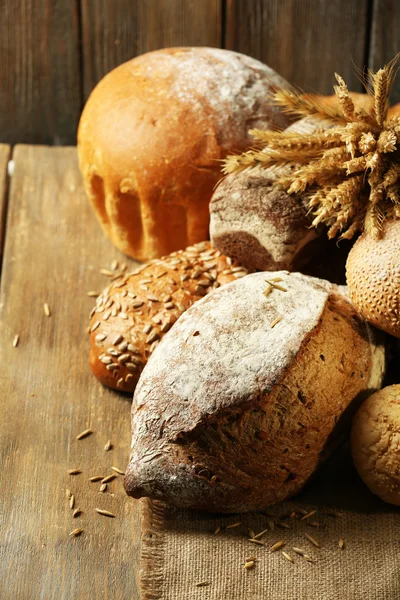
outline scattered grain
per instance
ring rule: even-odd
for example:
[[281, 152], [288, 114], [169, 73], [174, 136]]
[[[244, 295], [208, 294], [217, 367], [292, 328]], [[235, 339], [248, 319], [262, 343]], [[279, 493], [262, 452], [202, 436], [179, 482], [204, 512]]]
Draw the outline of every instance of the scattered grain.
[[345, 543], [343, 539], [340, 539], [338, 543], [339, 549], [343, 550], [345, 546]]
[[195, 584], [197, 588], [198, 587], [204, 587], [210, 585], [211, 582], [205, 581], [201, 582], [199, 582]]
[[97, 291], [91, 290], [87, 292], [87, 296], [92, 297], [96, 297], [96, 298], [100, 295]]
[[107, 510], [98, 508], [95, 508], [95, 511], [99, 514], [103, 516], [112, 517], [110, 518], [115, 518], [116, 516], [115, 514]]
[[90, 429], [86, 429], [77, 435], [76, 439], [79, 440], [83, 439], [87, 437], [93, 433], [94, 432]]
[[100, 269], [100, 274], [104, 275], [108, 277], [112, 277], [116, 274], [114, 272], [108, 269]]
[[125, 474], [125, 472], [114, 466], [111, 466], [111, 469], [117, 473], [124, 476]]
[[77, 475], [81, 473], [82, 472], [79, 468], [76, 468], [68, 470], [68, 474], [71, 475]]
[[249, 541], [256, 544], [264, 546], [265, 544], [262, 542], [258, 540], [251, 538], [247, 540]]
[[265, 282], [274, 288], [278, 290], [283, 292], [287, 292], [288, 290], [284, 287], [280, 285], [276, 282], [273, 280], [265, 280]]
[[20, 335], [16, 334], [13, 339], [12, 345], [15, 349], [18, 346], [19, 342], [19, 336]]
[[317, 510], [312, 510], [314, 511], [311, 511], [305, 514], [301, 517], [301, 520], [307, 520], [307, 519], [315, 514], [316, 514]]
[[104, 476], [96, 475], [98, 476], [94, 476], [89, 479], [90, 482], [95, 482], [100, 481], [104, 479]]
[[105, 445], [104, 448], [105, 451], [107, 451], [111, 450], [112, 446], [111, 440], [108, 440]]
[[282, 551], [282, 554], [286, 560], [292, 563], [294, 563], [294, 560], [292, 556], [286, 552], [284, 551]]
[[82, 512], [79, 508], [77, 508], [73, 511], [72, 516], [74, 518], [75, 518], [79, 516]]
[[44, 308], [44, 312], [47, 317], [50, 317], [51, 315], [51, 311], [49, 305], [46, 303], [44, 303], [43, 308]]
[[214, 535], [218, 534], [220, 532], [221, 528], [219, 525], [215, 530], [214, 533]]
[[306, 552], [302, 549], [297, 547], [293, 547], [292, 550], [297, 554], [301, 556], [305, 556], [304, 555]]
[[102, 483], [107, 483], [113, 480], [118, 476], [114, 474], [110, 474], [101, 480]]
[[320, 546], [318, 542], [314, 537], [307, 533], [305, 533], [305, 536], [315, 547], [320, 548]]
[[270, 530], [268, 529], [266, 529], [262, 531], [257, 534], [252, 536], [253, 539], [258, 539], [262, 537], [266, 533]]
[[99, 492], [103, 493], [107, 490], [107, 486], [108, 487], [106, 483], [105, 483], [101, 484], [101, 485], [99, 489]]
[[274, 552], [278, 550], [284, 546], [285, 546], [286, 542], [282, 540], [280, 540], [274, 544], [269, 548], [270, 552]]
[[74, 537], [78, 537], [83, 531], [83, 529], [81, 528], [77, 528], [70, 532], [69, 536]]
[[73, 509], [75, 505], [75, 496], [72, 494], [69, 500], [69, 503], [70, 509]]
[[226, 525], [226, 529], [232, 529], [237, 527], [241, 525], [241, 522], [237, 522], [232, 524], [231, 524], [227, 526]]
[[252, 561], [248, 561], [244, 564], [244, 568], [246, 569], [250, 569], [254, 568], [255, 562], [253, 559]]
[[271, 322], [270, 327], [271, 329], [275, 327], [283, 318], [281, 315], [279, 315]]
[[72, 493], [67, 487], [66, 492], [66, 498], [69, 499], [70, 499], [71, 495], [72, 497]]

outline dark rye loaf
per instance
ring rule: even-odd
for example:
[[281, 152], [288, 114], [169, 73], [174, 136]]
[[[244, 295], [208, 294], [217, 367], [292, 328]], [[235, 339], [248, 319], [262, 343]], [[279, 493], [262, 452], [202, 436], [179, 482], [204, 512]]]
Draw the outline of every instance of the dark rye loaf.
[[[126, 491], [133, 497], [147, 496], [166, 500], [178, 506], [228, 512], [260, 509], [295, 494], [300, 490], [326, 454], [336, 424], [349, 407], [358, 406], [358, 400], [380, 387], [384, 369], [384, 348], [376, 343], [374, 330], [359, 319], [346, 297], [344, 289], [328, 282], [297, 273], [278, 272], [249, 275], [218, 289], [191, 307], [168, 333], [154, 352], [143, 372], [135, 393], [132, 409], [132, 453], [125, 480]], [[265, 279], [271, 280], [282, 289], [269, 286]]]

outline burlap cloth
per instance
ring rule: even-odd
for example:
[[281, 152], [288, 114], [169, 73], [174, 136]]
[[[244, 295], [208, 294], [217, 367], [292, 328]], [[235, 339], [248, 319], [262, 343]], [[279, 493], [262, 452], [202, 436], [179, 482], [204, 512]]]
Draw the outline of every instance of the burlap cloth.
[[[344, 446], [297, 498], [270, 508], [267, 514], [255, 513], [225, 516], [173, 509], [160, 502], [142, 501], [143, 530], [142, 547], [142, 599], [151, 600], [400, 600], [400, 510], [385, 504], [371, 494], [358, 477], [351, 463], [348, 446]], [[268, 548], [281, 539], [287, 543], [283, 549], [293, 557], [294, 564], [287, 561], [280, 550], [271, 553]], [[262, 538], [263, 546], [249, 542], [248, 527], [256, 533], [269, 529]], [[293, 546], [305, 550], [316, 562], [311, 563], [293, 551]], [[255, 568], [247, 571], [243, 566], [246, 558], [256, 556]], [[320, 544], [320, 549], [313, 547], [304, 534], [309, 533]], [[300, 512], [318, 510], [315, 514], [302, 521]], [[230, 530], [225, 527], [238, 522], [242, 524]], [[338, 548], [341, 538], [344, 542], [344, 549]], [[290, 528], [282, 528], [281, 523], [287, 523]], [[214, 533], [217, 527], [222, 527], [218, 533]], [[289, 516], [295, 510], [296, 517]]]

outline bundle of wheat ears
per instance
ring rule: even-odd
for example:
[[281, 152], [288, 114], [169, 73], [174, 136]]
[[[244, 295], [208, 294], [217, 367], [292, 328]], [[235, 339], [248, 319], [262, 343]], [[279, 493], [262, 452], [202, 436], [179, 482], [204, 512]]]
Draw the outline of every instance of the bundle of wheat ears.
[[332, 238], [339, 234], [341, 238], [351, 239], [360, 230], [377, 237], [382, 233], [384, 220], [400, 218], [400, 118], [388, 118], [389, 94], [395, 73], [396, 57], [391, 63], [376, 72], [368, 71], [369, 81], [362, 81], [371, 99], [370, 111], [355, 105], [343, 78], [335, 73], [337, 84], [334, 88], [337, 99], [336, 106], [329, 105], [322, 96], [319, 101], [294, 91], [278, 90], [274, 93], [273, 101], [288, 112], [300, 117], [311, 116], [325, 120], [324, 126], [310, 134], [256, 130], [249, 131], [257, 143], [255, 148], [243, 154], [230, 156], [225, 160], [224, 173], [230, 173], [245, 169], [255, 169], [285, 166], [278, 182], [289, 193], [305, 193], [305, 199], [314, 216], [312, 224], [316, 226], [323, 222], [328, 228], [328, 236]]

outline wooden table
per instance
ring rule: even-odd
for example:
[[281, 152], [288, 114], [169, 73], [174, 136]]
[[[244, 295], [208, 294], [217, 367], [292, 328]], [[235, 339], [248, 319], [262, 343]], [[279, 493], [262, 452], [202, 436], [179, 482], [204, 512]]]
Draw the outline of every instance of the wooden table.
[[[11, 149], [0, 145], [0, 222], [6, 212], [0, 307], [1, 335], [0, 385], [1, 419], [0, 430], [1, 476], [0, 598], [10, 600], [75, 600], [91, 599], [134, 600], [139, 598], [140, 527], [138, 506], [125, 494], [121, 475], [110, 483], [106, 493], [99, 493], [99, 483], [88, 482], [91, 476], [111, 474], [110, 466], [125, 468], [128, 458], [130, 439], [130, 398], [102, 387], [90, 372], [88, 364], [88, 314], [95, 300], [87, 295], [88, 290], [101, 290], [108, 282], [99, 272], [100, 267], [109, 267], [113, 259], [128, 262], [102, 234], [85, 196], [77, 164], [76, 149], [33, 146], [16, 146], [11, 154], [16, 168], [8, 187], [6, 173]], [[67, 488], [75, 494], [75, 506], [83, 513], [73, 519], [67, 496]], [[116, 518], [102, 517], [94, 511], [96, 506], [116, 513]], [[95, 433], [78, 442], [76, 435], [89, 426]], [[68, 536], [76, 527], [84, 530], [78, 538]], [[71, 476], [67, 471], [73, 468], [81, 468], [82, 474]], [[109, 438], [114, 446], [107, 452], [103, 448]], [[51, 316], [45, 316], [44, 303], [49, 305]], [[18, 334], [18, 346], [13, 345]]]

